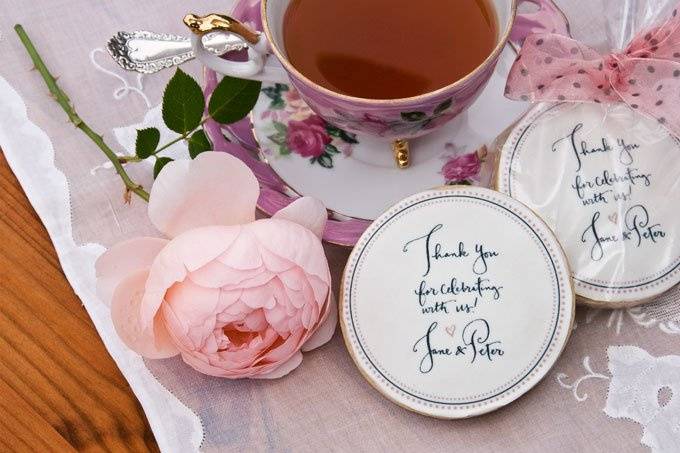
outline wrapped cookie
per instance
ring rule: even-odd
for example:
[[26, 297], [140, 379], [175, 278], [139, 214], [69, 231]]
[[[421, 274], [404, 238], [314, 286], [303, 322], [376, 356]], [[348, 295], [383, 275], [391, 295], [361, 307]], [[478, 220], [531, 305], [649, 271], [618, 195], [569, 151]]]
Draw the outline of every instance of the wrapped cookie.
[[[549, 224], [565, 249], [572, 270], [576, 292], [582, 302], [613, 307], [630, 306], [650, 300], [680, 283], [680, 213], [676, 208], [680, 195], [680, 85], [680, 19], [677, 6], [666, 5], [650, 15], [635, 11], [611, 21], [610, 28], [636, 31], [623, 51], [602, 52], [570, 38], [554, 34], [531, 35], [526, 41], [509, 77], [506, 93], [509, 97], [538, 102], [535, 106], [512, 130], [500, 149], [496, 178], [497, 189], [528, 205]], [[611, 35], [610, 43], [626, 42]]]

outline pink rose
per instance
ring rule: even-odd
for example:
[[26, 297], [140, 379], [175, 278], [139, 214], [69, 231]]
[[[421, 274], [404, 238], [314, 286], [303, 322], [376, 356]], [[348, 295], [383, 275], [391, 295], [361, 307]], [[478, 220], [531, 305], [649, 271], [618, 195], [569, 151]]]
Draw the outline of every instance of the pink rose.
[[291, 87], [286, 93], [285, 96], [287, 103], [293, 103], [301, 101], [302, 99], [299, 93], [296, 89]]
[[437, 128], [448, 122], [453, 118], [457, 116], [460, 112], [456, 110], [455, 112], [451, 112], [433, 117], [423, 128], [423, 130], [429, 130]]
[[330, 144], [332, 140], [326, 130], [325, 122], [319, 116], [313, 115], [302, 121], [290, 121], [288, 126], [287, 141], [287, 145], [291, 151], [295, 152], [303, 157], [319, 157], [324, 153], [326, 145]]
[[312, 198], [301, 198], [277, 214], [274, 218], [255, 221], [255, 204], [259, 195], [259, 185], [252, 172], [239, 160], [225, 153], [207, 152], [192, 161], [176, 161], [166, 166], [153, 186], [148, 209], [151, 222], [171, 239], [139, 238], [120, 243], [103, 254], [96, 263], [98, 295], [110, 304], [113, 323], [121, 339], [133, 350], [152, 360], [180, 355], [184, 361], [199, 372], [225, 378], [277, 378], [289, 373], [302, 362], [302, 353], [326, 343], [335, 331], [337, 313], [330, 289], [331, 277], [320, 239], [327, 217], [326, 209]]
[[374, 116], [366, 112], [363, 117], [359, 121], [355, 120], [354, 128], [359, 130], [368, 132], [382, 137], [391, 130], [391, 126], [384, 120], [380, 118]]
[[476, 177], [481, 170], [482, 163], [477, 153], [472, 153], [450, 159], [443, 167], [441, 172], [448, 183], [449, 182], [461, 182]]

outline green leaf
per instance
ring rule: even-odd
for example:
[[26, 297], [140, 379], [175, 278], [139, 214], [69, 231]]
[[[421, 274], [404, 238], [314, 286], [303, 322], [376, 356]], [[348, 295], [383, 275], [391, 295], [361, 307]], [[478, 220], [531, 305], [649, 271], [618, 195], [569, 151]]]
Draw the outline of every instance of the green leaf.
[[290, 155], [291, 153], [290, 149], [284, 144], [283, 144], [279, 146], [279, 152], [281, 156], [283, 156]]
[[272, 100], [277, 99], [281, 99], [281, 93], [284, 92], [289, 91], [289, 88], [286, 84], [277, 83], [273, 86], [269, 86], [262, 89], [262, 92], [266, 95]]
[[342, 139], [345, 143], [354, 144], [359, 143], [357, 139], [355, 134], [349, 133], [343, 130], [332, 125], [327, 123], [326, 128], [327, 133], [332, 137], [336, 137]]
[[328, 169], [332, 169], [333, 167], [333, 161], [332, 157], [328, 154], [324, 153], [315, 160], [323, 167]]
[[288, 86], [281, 84], [277, 84], [274, 86], [270, 86], [261, 90], [265, 95], [271, 99], [270, 108], [276, 110], [280, 110], [285, 108], [285, 103], [280, 92], [284, 91], [288, 91]]
[[445, 111], [449, 109], [453, 104], [453, 100], [452, 98], [443, 102], [436, 107], [433, 114], [437, 115], [441, 114]]
[[269, 108], [272, 110], [283, 110], [285, 107], [285, 103], [281, 97], [279, 97], [271, 101]]
[[260, 94], [261, 82], [239, 79], [225, 76], [220, 82], [212, 94], [209, 104], [209, 115], [218, 122], [224, 124], [232, 124], [244, 118], [254, 107]]
[[280, 98], [280, 94], [279, 89], [278, 91], [276, 87], [271, 86], [267, 87], [266, 87], [261, 90], [266, 96], [273, 100], [279, 99]]
[[179, 69], [177, 69], [176, 73], [169, 82], [164, 92], [162, 112], [164, 122], [168, 128], [180, 134], [186, 134], [197, 128], [200, 124], [205, 107], [205, 99], [200, 86], [193, 78]]
[[325, 146], [325, 152], [330, 155], [334, 154], [338, 154], [340, 152], [334, 145], [330, 144], [329, 144]]
[[268, 136], [269, 140], [278, 145], [285, 145], [287, 140], [286, 139], [286, 135], [284, 134], [279, 133]]
[[344, 142], [351, 144], [358, 144], [359, 142], [356, 137], [356, 134], [349, 133], [344, 131], [345, 130], [341, 130], [340, 137]]
[[401, 116], [405, 121], [414, 122], [421, 121], [427, 117], [426, 113], [422, 112], [416, 112], [418, 111], [414, 112], [403, 112], [402, 111]]
[[136, 147], [136, 156], [141, 159], [145, 159], [151, 156], [155, 152], [158, 147], [160, 139], [160, 131], [156, 128], [145, 128], [147, 129], [137, 130]]
[[328, 123], [326, 123], [326, 130], [329, 135], [335, 137], [340, 137], [342, 132], [344, 132], [342, 130]]
[[274, 143], [281, 146], [286, 145], [288, 128], [285, 124], [277, 121], [273, 121], [273, 126], [276, 132], [275, 134], [269, 136], [268, 138]]
[[189, 152], [191, 159], [195, 159], [200, 153], [212, 150], [212, 146], [205, 133], [203, 129], [199, 129], [199, 130], [192, 134], [188, 141], [188, 146]]
[[168, 157], [161, 157], [156, 160], [154, 167], [154, 179], [157, 178], [160, 173], [165, 166], [169, 163], [173, 161], [174, 160]]

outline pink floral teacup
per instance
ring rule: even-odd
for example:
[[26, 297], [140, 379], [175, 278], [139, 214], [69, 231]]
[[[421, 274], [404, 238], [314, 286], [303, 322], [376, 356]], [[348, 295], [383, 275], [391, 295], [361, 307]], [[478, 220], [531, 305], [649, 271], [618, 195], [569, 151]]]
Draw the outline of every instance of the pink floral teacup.
[[[275, 82], [292, 83], [310, 108], [329, 123], [350, 132], [374, 135], [391, 141], [400, 167], [408, 167], [408, 144], [406, 140], [424, 135], [435, 130], [454, 118], [469, 107], [483, 90], [493, 72], [501, 52], [508, 41], [520, 41], [532, 31], [548, 31], [569, 34], [565, 17], [550, 0], [491, 0], [499, 28], [496, 46], [486, 59], [474, 71], [446, 87], [414, 97], [388, 100], [360, 98], [338, 93], [321, 86], [311, 80], [294, 67], [287, 58], [283, 40], [284, 15], [291, 0], [242, 0], [237, 7], [243, 20], [264, 32], [254, 31], [233, 18], [214, 14], [202, 17], [188, 15], [184, 22], [194, 31], [193, 46], [197, 56], [205, 65], [219, 73], [236, 77]], [[200, 38], [201, 34], [218, 30], [236, 34], [249, 43], [248, 60], [239, 62], [223, 59], [205, 50]], [[533, 3], [539, 7], [537, 13], [517, 14], [517, 4], [526, 1]]]

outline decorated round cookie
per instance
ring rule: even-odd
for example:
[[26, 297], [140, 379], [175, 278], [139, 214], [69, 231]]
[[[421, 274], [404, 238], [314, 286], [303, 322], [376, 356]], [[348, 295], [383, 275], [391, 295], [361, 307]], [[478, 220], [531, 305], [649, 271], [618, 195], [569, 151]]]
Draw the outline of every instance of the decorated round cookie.
[[657, 122], [639, 114], [624, 105], [574, 104], [540, 104], [530, 112], [511, 133], [501, 153], [497, 177], [498, 189], [525, 204], [541, 216], [551, 227], [565, 250], [572, 270], [576, 292], [586, 303], [613, 306], [626, 306], [647, 301], [680, 283], [680, 243], [677, 239], [680, 226], [680, 141]]
[[443, 418], [466, 418], [495, 410], [517, 399], [540, 381], [556, 361], [570, 334], [574, 313], [574, 296], [566, 258], [550, 229], [528, 208], [507, 196], [487, 189], [457, 186], [422, 193], [403, 200], [378, 218], [363, 235], [350, 256], [343, 279], [340, 310], [342, 329], [349, 352], [366, 379], [389, 399], [406, 408], [426, 415]]

